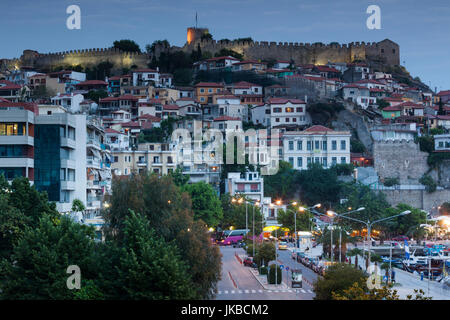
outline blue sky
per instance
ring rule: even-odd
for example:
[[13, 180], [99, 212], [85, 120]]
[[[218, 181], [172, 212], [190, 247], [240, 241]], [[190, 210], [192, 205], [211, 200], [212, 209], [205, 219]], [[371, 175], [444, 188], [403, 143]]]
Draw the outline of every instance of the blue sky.
[[[143, 48], [155, 40], [168, 39], [171, 44], [181, 46], [186, 42], [186, 27], [195, 24], [195, 12], [198, 12], [199, 26], [206, 26], [217, 40], [224, 38], [250, 37], [259, 41], [298, 42], [335, 42], [346, 43], [356, 41], [372, 42], [388, 38], [398, 43], [401, 49], [401, 61], [414, 76], [419, 76], [424, 83], [438, 89], [450, 89], [450, 36], [450, 1], [444, 0], [276, 0], [117, 0], [0, 0], [0, 29], [2, 33], [0, 45], [0, 58], [19, 57], [24, 49], [33, 49], [43, 53], [78, 49], [110, 47], [115, 39], [133, 39]], [[66, 25], [66, 8], [72, 4], [80, 5], [82, 18], [80, 30], [67, 30]], [[366, 26], [366, 8], [373, 3], [381, 7], [381, 30], [369, 30]]]

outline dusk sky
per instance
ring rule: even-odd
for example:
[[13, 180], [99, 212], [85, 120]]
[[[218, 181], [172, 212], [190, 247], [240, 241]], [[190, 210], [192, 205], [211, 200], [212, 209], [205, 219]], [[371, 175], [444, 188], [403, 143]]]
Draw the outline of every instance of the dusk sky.
[[[199, 26], [208, 27], [215, 40], [251, 37], [256, 41], [346, 43], [356, 41], [372, 42], [388, 38], [400, 44], [401, 61], [414, 77], [419, 76], [424, 83], [440, 90], [450, 89], [450, 2], [446, 0], [297, 0], [184, 0], [32, 0], [0, 0], [0, 29], [2, 33], [0, 45], [0, 58], [20, 57], [24, 49], [32, 49], [44, 53], [79, 49], [111, 47], [114, 40], [127, 39], [135, 40], [143, 48], [155, 40], [166, 39], [173, 45], [182, 46], [186, 40], [186, 27], [195, 25], [195, 13], [198, 12]], [[66, 8], [73, 3], [81, 7], [81, 30], [70, 30], [66, 28]], [[370, 30], [366, 27], [367, 7], [373, 4], [381, 7], [381, 30]]]

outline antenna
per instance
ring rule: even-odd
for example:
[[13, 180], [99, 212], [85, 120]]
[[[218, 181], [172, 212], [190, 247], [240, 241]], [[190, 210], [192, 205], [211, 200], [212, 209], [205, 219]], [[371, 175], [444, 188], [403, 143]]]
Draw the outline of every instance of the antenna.
[[196, 30], [197, 28], [198, 20], [198, 16], [196, 11], [196, 17], [195, 15], [196, 23]]

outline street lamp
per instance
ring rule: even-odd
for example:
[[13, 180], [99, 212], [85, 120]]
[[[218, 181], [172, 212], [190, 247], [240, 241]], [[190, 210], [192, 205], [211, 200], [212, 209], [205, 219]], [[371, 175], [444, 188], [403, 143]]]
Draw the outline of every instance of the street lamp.
[[368, 256], [369, 262], [370, 264], [371, 254], [371, 240], [370, 242], [371, 229], [374, 224], [379, 222], [389, 220], [397, 217], [406, 215], [411, 213], [411, 211], [410, 210], [406, 210], [396, 215], [384, 218], [373, 221], [368, 220], [367, 222], [361, 220], [346, 216], [342, 215], [339, 215], [335, 214], [339, 217], [340, 217], [356, 221], [362, 223], [367, 226], [367, 232], [369, 237]]

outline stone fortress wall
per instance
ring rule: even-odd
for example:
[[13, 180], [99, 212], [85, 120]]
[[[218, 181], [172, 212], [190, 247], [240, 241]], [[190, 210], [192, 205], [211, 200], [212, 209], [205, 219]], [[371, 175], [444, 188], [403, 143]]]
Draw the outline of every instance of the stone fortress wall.
[[[180, 50], [189, 53], [200, 47], [203, 52], [208, 51], [214, 55], [222, 49], [231, 49], [244, 55], [244, 59], [261, 60], [277, 59], [290, 61], [292, 59], [297, 64], [325, 64], [329, 62], [342, 62], [349, 63], [357, 60], [367, 60], [388, 65], [400, 65], [400, 50], [398, 44], [388, 39], [378, 42], [367, 43], [363, 42], [354, 42], [347, 44], [297, 43], [289, 42], [228, 41], [224, 40], [218, 41], [211, 39], [198, 39], [201, 35], [208, 32], [207, 28], [197, 29], [188, 28], [187, 36], [188, 42], [182, 47], [173, 46], [168, 50], [173, 51]], [[80, 65], [84, 68], [94, 66], [107, 60], [114, 64], [113, 70], [120, 70], [135, 65], [140, 68], [145, 68], [151, 60], [152, 56], [146, 53], [128, 53], [115, 48], [94, 48], [96, 49], [74, 50], [62, 52], [44, 54], [31, 50], [25, 50], [19, 62], [14, 61], [15, 66], [35, 68], [45, 72], [60, 66], [71, 66]], [[160, 53], [167, 50], [163, 45], [156, 45], [154, 54], [158, 57]], [[2, 64], [11, 67], [11, 61]]]
[[186, 43], [184, 47], [178, 48], [186, 52], [190, 52], [200, 47], [203, 52], [208, 51], [214, 54], [218, 52], [222, 49], [231, 49], [244, 55], [244, 59], [261, 59], [294, 60], [296, 64], [325, 64], [329, 62], [341, 62], [350, 63], [356, 60], [366, 60], [379, 61], [387, 65], [400, 65], [400, 47], [394, 42], [387, 39], [380, 42], [364, 43], [366, 42], [354, 42], [347, 44], [340, 44], [334, 43], [330, 44], [314, 43], [273, 42], [257, 41], [219, 41], [207, 39], [201, 40], [195, 39], [190, 44]]

